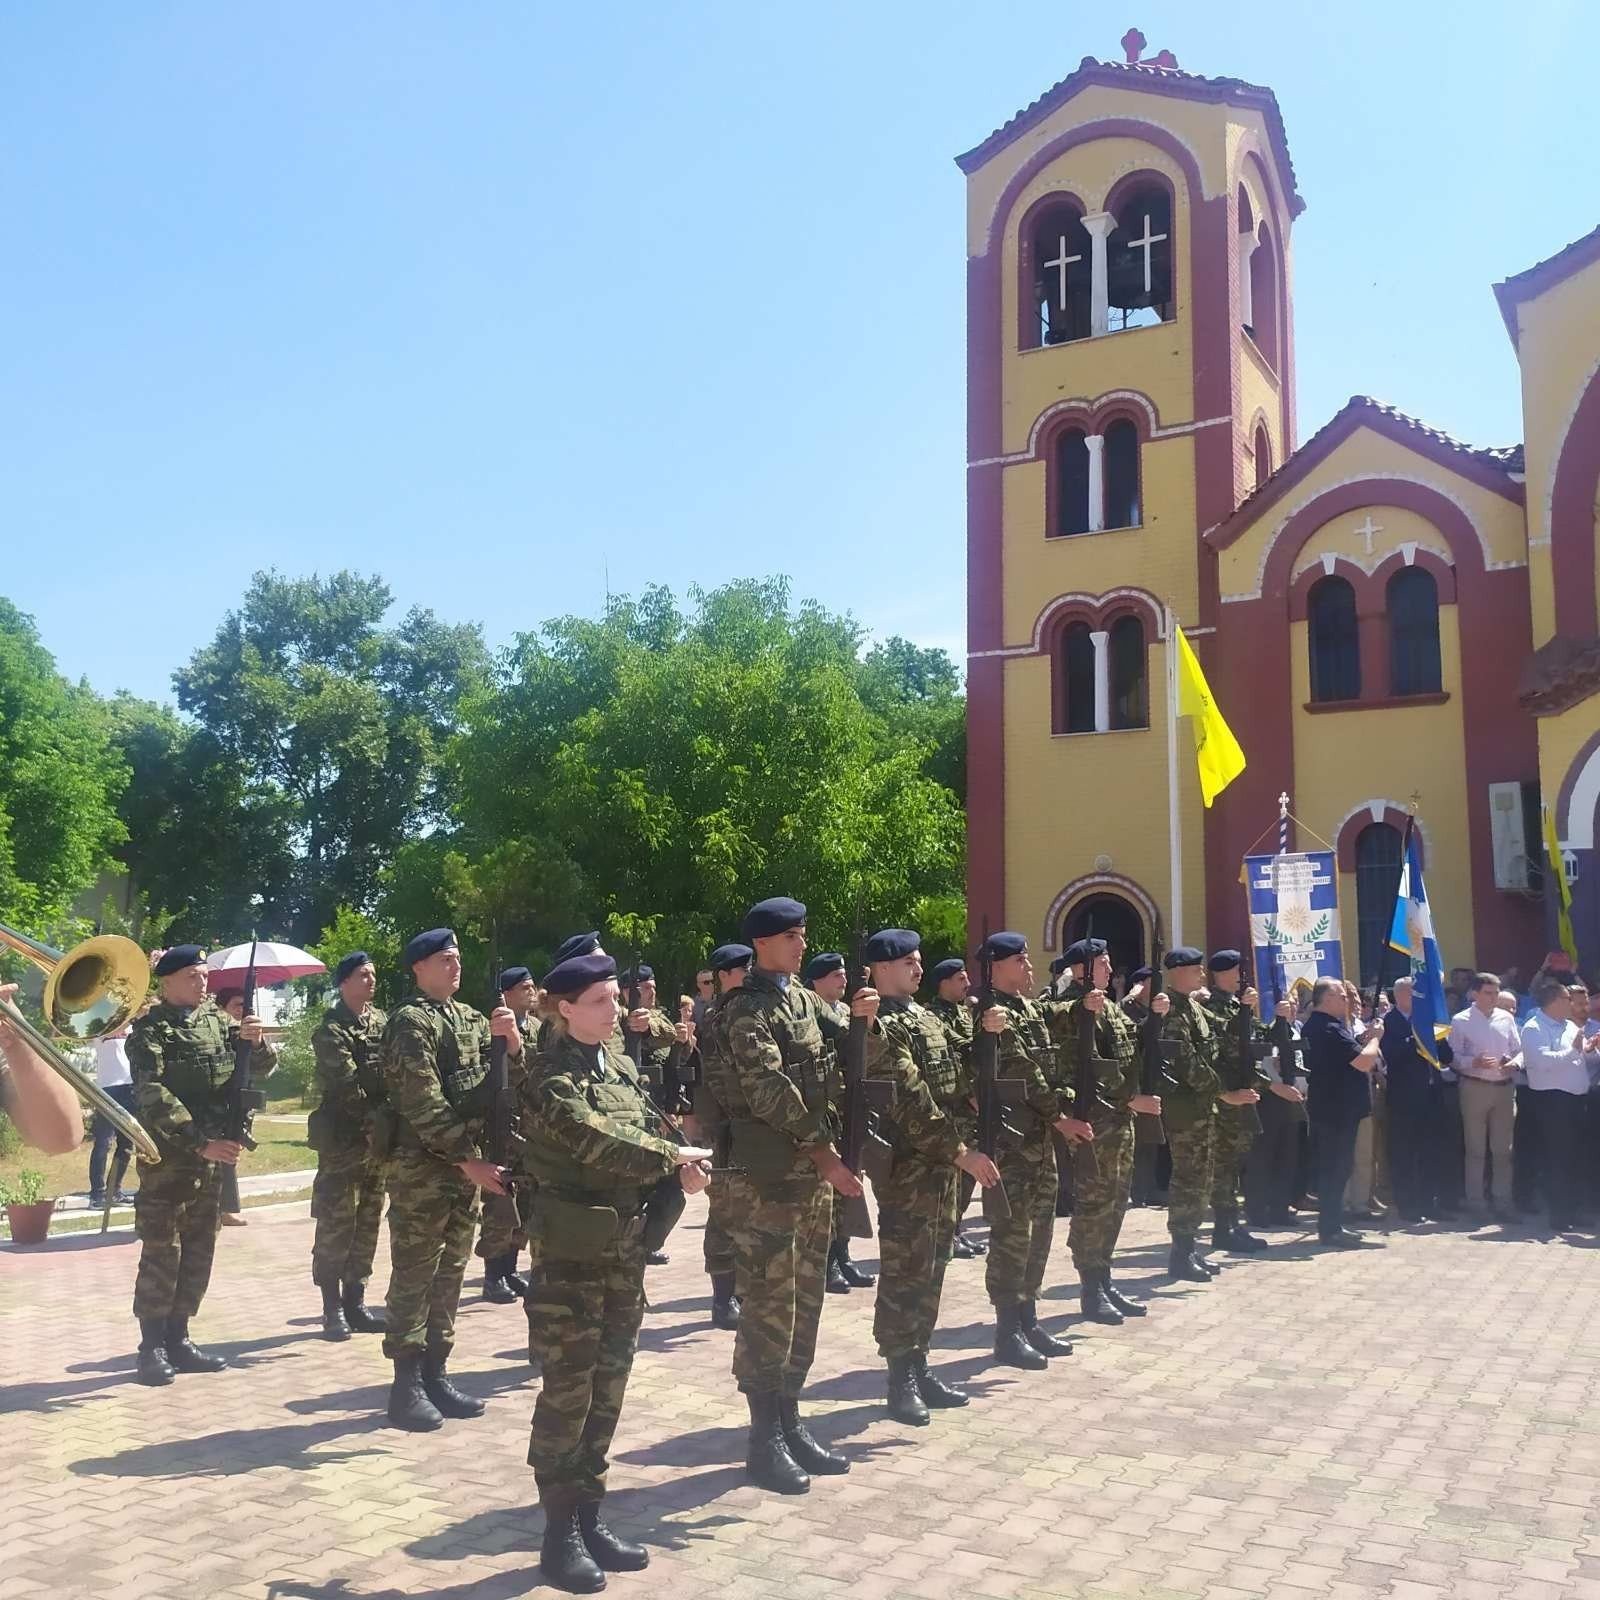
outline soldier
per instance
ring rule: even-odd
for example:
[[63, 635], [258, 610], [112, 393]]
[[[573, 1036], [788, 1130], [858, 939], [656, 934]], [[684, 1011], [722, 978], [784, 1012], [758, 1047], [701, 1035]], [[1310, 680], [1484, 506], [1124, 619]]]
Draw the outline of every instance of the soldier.
[[453, 998], [461, 979], [461, 960], [453, 931], [441, 927], [415, 936], [402, 956], [418, 991], [389, 1017], [379, 1050], [388, 1098], [398, 1117], [388, 1177], [392, 1269], [387, 1298], [384, 1354], [394, 1362], [394, 1380], [388, 1404], [389, 1421], [410, 1432], [437, 1429], [444, 1419], [481, 1416], [485, 1405], [458, 1390], [446, 1374], [457, 1309], [477, 1215], [477, 1193], [505, 1194], [496, 1166], [484, 1157], [482, 1147], [491, 1110], [485, 1090], [493, 1035], [507, 1040], [508, 1060], [524, 1049], [514, 1014], [498, 1007], [489, 1019]]
[[988, 1188], [1000, 1181], [994, 1162], [966, 1142], [974, 1133], [970, 1074], [952, 1047], [943, 1024], [913, 999], [923, 977], [919, 935], [910, 929], [882, 929], [864, 947], [872, 987], [880, 996], [879, 1019], [868, 1035], [867, 1074], [893, 1082], [893, 1106], [880, 1124], [892, 1148], [889, 1178], [875, 1186], [878, 1210], [881, 1274], [873, 1332], [888, 1369], [888, 1408], [891, 1418], [914, 1427], [930, 1423], [929, 1409], [965, 1406], [970, 1396], [929, 1371], [928, 1354], [956, 1229], [957, 1177], [963, 1172]]
[[[849, 1460], [817, 1443], [799, 1416], [798, 1400], [815, 1353], [832, 1213], [830, 1190], [859, 1197], [862, 1186], [835, 1149], [825, 1080], [828, 1067], [825, 1038], [838, 1038], [845, 1029], [797, 980], [805, 953], [805, 905], [789, 898], [761, 901], [747, 913], [742, 930], [755, 955], [744, 983], [725, 998], [724, 1023], [730, 1069], [722, 1076], [732, 1131], [729, 1205], [744, 1300], [735, 1342], [733, 1371], [749, 1405], [751, 1420], [746, 1470], [755, 1484], [789, 1495], [808, 1492], [811, 1473], [847, 1473]], [[876, 1014], [877, 995], [865, 988], [855, 996], [851, 1011], [870, 1020]]]
[[1014, 1109], [1022, 1125], [1020, 1139], [1005, 1142], [998, 1163], [1011, 1207], [1011, 1219], [992, 1223], [985, 1286], [996, 1311], [995, 1359], [1026, 1370], [1043, 1369], [1049, 1356], [1070, 1354], [1072, 1346], [1038, 1326], [1036, 1308], [1053, 1236], [1057, 1190], [1056, 1157], [1051, 1135], [1057, 1131], [1070, 1143], [1093, 1140], [1093, 1127], [1070, 1110], [1072, 1098], [1057, 1047], [1057, 1033], [1065, 1028], [1071, 1008], [1059, 1002], [1031, 1000], [1034, 976], [1025, 936], [1011, 931], [991, 934], [984, 949], [990, 963], [995, 1002], [979, 1020], [983, 1030], [999, 1034], [999, 1077], [1021, 1079], [1026, 1087], [1026, 1103]]
[[[944, 1027], [952, 1049], [964, 1059], [970, 1050], [974, 1029], [973, 1011], [970, 999], [971, 984], [963, 958], [953, 957], [935, 964], [928, 976], [935, 989], [928, 1007]], [[982, 1257], [987, 1252], [987, 1244], [966, 1234], [964, 1222], [975, 1188], [975, 1180], [969, 1172], [962, 1172], [958, 1178], [957, 1228], [951, 1254], [956, 1260]]]
[[[1138, 1118], [1135, 1123], [1135, 1147], [1130, 1204], [1137, 1208], [1155, 1203], [1155, 1197], [1164, 1187], [1163, 1160], [1167, 1153], [1160, 1119]], [[1120, 1006], [1132, 1021], [1142, 1038], [1151, 1023], [1155, 973], [1151, 966], [1140, 966], [1129, 974], [1127, 991]], [[1170, 1008], [1170, 1002], [1164, 994], [1160, 1015], [1164, 1018]]]
[[1212, 1172], [1213, 1248], [1251, 1254], [1268, 1248], [1267, 1242], [1239, 1225], [1239, 1189], [1241, 1173], [1262, 1126], [1257, 1106], [1262, 1091], [1270, 1088], [1270, 1079], [1250, 1046], [1268, 1036], [1254, 1015], [1258, 995], [1254, 987], [1239, 995], [1241, 952], [1232, 949], [1215, 951], [1209, 961], [1208, 995], [1203, 1001], [1218, 1039], [1217, 1073], [1225, 1090], [1248, 1089], [1255, 1091], [1249, 1104], [1220, 1104], [1215, 1128]]
[[251, 1082], [258, 1082], [272, 1070], [276, 1055], [264, 1041], [261, 1021], [251, 1014], [235, 1025], [206, 994], [205, 952], [197, 945], [180, 945], [163, 952], [152, 971], [159, 982], [159, 1001], [135, 1020], [127, 1044], [139, 1119], [161, 1149], [161, 1161], [153, 1165], [140, 1158], [134, 1227], [142, 1245], [132, 1309], [142, 1331], [137, 1366], [138, 1382], [155, 1387], [172, 1383], [176, 1372], [214, 1372], [228, 1365], [224, 1357], [205, 1353], [190, 1340], [188, 1329], [208, 1287], [219, 1228], [222, 1166], [235, 1164], [244, 1146], [227, 1135], [227, 1085], [234, 1071], [236, 1042], [249, 1042]]
[[695, 1096], [695, 1118], [702, 1138], [716, 1152], [708, 1196], [708, 1215], [703, 1238], [704, 1265], [712, 1286], [712, 1322], [715, 1327], [730, 1332], [738, 1327], [742, 1305], [731, 1229], [730, 1194], [725, 1172], [715, 1169], [728, 1167], [731, 1131], [725, 1078], [731, 1068], [723, 1025], [724, 998], [742, 985], [754, 953], [748, 945], [724, 944], [712, 952], [709, 966], [719, 991], [702, 1012], [698, 1033], [702, 1072]]
[[[512, 1304], [527, 1294], [528, 1281], [517, 1273], [518, 1257], [528, 1242], [526, 1229], [519, 1219], [516, 1202], [508, 1195], [485, 1195], [476, 1253], [485, 1262], [484, 1299], [495, 1304]], [[523, 1048], [519, 1054], [507, 1056], [507, 1102], [495, 1112], [506, 1120], [509, 1130], [504, 1154], [507, 1165], [516, 1166], [522, 1142], [516, 1127], [522, 1084], [533, 1061], [537, 1019], [535, 1008], [539, 992], [528, 967], [515, 965], [500, 972], [497, 984], [503, 1004], [515, 1017]]]
[[[814, 993], [841, 1030], [848, 1027], [849, 1009], [843, 1001], [849, 982], [843, 955], [837, 952], [822, 952], [807, 960], [802, 976], [805, 987]], [[844, 1208], [834, 1206], [825, 1283], [827, 1292], [847, 1293], [853, 1288], [870, 1288], [876, 1284], [876, 1277], [860, 1269], [850, 1258]], [[828, 1072], [829, 1101], [835, 1127], [839, 1126], [843, 1083], [836, 1051], [830, 1041]]]
[[610, 1447], [622, 1406], [644, 1308], [643, 1203], [650, 1188], [675, 1173], [687, 1194], [706, 1188], [708, 1151], [675, 1145], [653, 1133], [659, 1119], [631, 1065], [606, 1049], [617, 1020], [616, 964], [604, 954], [589, 954], [559, 963], [544, 979], [546, 1019], [553, 1025], [546, 1050], [523, 1084], [523, 1168], [536, 1182], [530, 1228], [540, 1265], [528, 1302], [530, 1340], [541, 1364], [542, 1382], [532, 1421], [528, 1458], [546, 1517], [539, 1566], [548, 1580], [568, 1592], [590, 1593], [605, 1588], [605, 1571], [639, 1571], [648, 1564], [648, 1551], [615, 1535], [600, 1518]]
[[[1136, 1026], [1123, 1010], [1109, 1002], [1110, 963], [1105, 940], [1079, 940], [1065, 951], [1062, 999], [1094, 1014], [1094, 1056], [1112, 1067], [1097, 1074], [1094, 1108], [1085, 1116], [1094, 1129], [1093, 1141], [1075, 1148], [1074, 1204], [1068, 1240], [1080, 1281], [1080, 1303], [1085, 1320], [1119, 1326], [1127, 1316], [1144, 1317], [1147, 1307], [1124, 1297], [1112, 1283], [1111, 1261], [1130, 1198], [1134, 1148], [1134, 1119], [1137, 1114], [1160, 1116], [1161, 1098], [1141, 1092], [1142, 1043]], [[1170, 1004], [1164, 994], [1154, 1000], [1158, 1013], [1164, 1015]]]
[[[657, 987], [653, 967], [643, 964], [622, 974], [624, 1004], [632, 1005], [623, 1028], [624, 1051], [633, 1059], [632, 1047], [638, 1051], [636, 1067], [654, 1104], [667, 1115], [676, 1118], [682, 1113], [681, 1071], [693, 1048], [694, 1037], [691, 1027], [668, 1016], [657, 1004]], [[646, 1265], [666, 1265], [670, 1258], [665, 1251], [651, 1250], [646, 1253]], [[632, 1003], [636, 988], [637, 1004]]]
[[345, 955], [333, 972], [340, 997], [328, 1008], [312, 1039], [316, 1077], [322, 1097], [309, 1119], [308, 1139], [318, 1158], [310, 1208], [316, 1223], [312, 1261], [313, 1281], [322, 1295], [324, 1337], [333, 1341], [349, 1340], [352, 1332], [383, 1332], [384, 1317], [364, 1304], [365, 1289], [372, 1270], [383, 1207], [387, 1157], [394, 1129], [377, 1054], [387, 1016], [372, 1004], [377, 982], [375, 965], [364, 950]]

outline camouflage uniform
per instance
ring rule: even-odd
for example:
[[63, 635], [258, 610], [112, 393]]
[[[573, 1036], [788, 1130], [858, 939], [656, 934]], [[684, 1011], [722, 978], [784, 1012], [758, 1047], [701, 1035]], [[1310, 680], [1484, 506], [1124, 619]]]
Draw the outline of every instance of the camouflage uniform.
[[[935, 994], [926, 1008], [943, 1024], [950, 1046], [964, 1062], [968, 1061], [974, 1030], [974, 1013], [970, 1003], [950, 1002]], [[958, 1172], [957, 1227], [959, 1233], [976, 1188], [976, 1180], [969, 1172]], [[967, 1135], [969, 1142], [975, 1135], [976, 1119], [967, 1106], [962, 1113], [970, 1119]]]
[[1175, 1239], [1193, 1240], [1201, 1228], [1212, 1181], [1212, 1158], [1217, 1099], [1222, 1087], [1216, 1068], [1219, 1039], [1203, 1008], [1192, 996], [1172, 993], [1162, 1037], [1178, 1046], [1172, 1070], [1174, 1081], [1163, 1097], [1163, 1120], [1173, 1164], [1168, 1206], [1169, 1234]]
[[[836, 1026], [838, 1033], [825, 1039], [827, 1096], [831, 1126], [836, 1135], [843, 1125], [843, 1103], [844, 1089], [843, 1068], [837, 1043], [849, 1029], [850, 1007], [843, 1002], [830, 1002], [815, 996], [819, 1007]], [[830, 1189], [829, 1200], [832, 1210], [830, 1231], [833, 1244], [848, 1249], [847, 1215], [844, 1207], [836, 1203]]]
[[605, 1047], [586, 1047], [558, 1030], [522, 1088], [523, 1168], [537, 1184], [529, 1223], [541, 1269], [527, 1296], [530, 1343], [542, 1367], [542, 1387], [534, 1410], [528, 1456], [542, 1501], [597, 1502], [605, 1492], [608, 1455], [630, 1373], [644, 1307], [643, 1200], [650, 1187], [676, 1170], [676, 1146], [650, 1132], [656, 1120], [641, 1081]]
[[[187, 1319], [196, 1314], [209, 1282], [220, 1219], [221, 1163], [203, 1161], [197, 1151], [209, 1141], [227, 1136], [227, 1084], [232, 1074], [239, 1026], [208, 997], [192, 1009], [162, 1001], [134, 1021], [127, 1043], [138, 1118], [160, 1147], [162, 1160], [156, 1164], [138, 1160], [139, 1187], [135, 1202], [135, 1230], [142, 1244], [134, 1292], [134, 1315], [142, 1322], [154, 1319]], [[276, 1052], [264, 1042], [253, 1045], [249, 1060], [253, 1084], [260, 1082], [275, 1066]]]
[[[731, 1131], [727, 1107], [718, 1088], [731, 1070], [724, 1025], [725, 995], [717, 995], [705, 1006], [698, 1030], [702, 1080], [696, 1087], [694, 1110], [703, 1143], [714, 1150], [714, 1167], [728, 1166]], [[729, 1174], [715, 1171], [708, 1190], [708, 1214], [703, 1237], [703, 1260], [708, 1277], [738, 1276], [731, 1227]]]
[[387, 1016], [374, 1006], [357, 1016], [340, 997], [326, 1012], [312, 1039], [316, 1078], [323, 1094], [309, 1121], [308, 1138], [318, 1158], [310, 1208], [316, 1225], [313, 1247], [313, 1282], [320, 1287], [366, 1282], [371, 1276], [383, 1206], [387, 1155], [372, 1146], [379, 1112], [388, 1117], [378, 1051]]
[[[1074, 1264], [1081, 1275], [1108, 1269], [1129, 1202], [1134, 1154], [1134, 1115], [1129, 1103], [1140, 1091], [1140, 1040], [1134, 1024], [1109, 998], [1096, 1018], [1094, 1037], [1096, 1058], [1114, 1064], [1097, 1075], [1095, 1102], [1091, 1112], [1080, 1106], [1075, 1114], [1091, 1122], [1095, 1136], [1091, 1145], [1074, 1148], [1074, 1200], [1069, 1239]], [[1072, 983], [1062, 995], [1075, 1012], [1087, 990], [1081, 983]]]
[[867, 1076], [888, 1079], [895, 1085], [892, 1109], [879, 1123], [892, 1148], [889, 1178], [876, 1186], [881, 1266], [873, 1332], [881, 1355], [887, 1359], [928, 1352], [936, 1322], [945, 1272], [954, 1244], [958, 1169], [953, 1165], [965, 1141], [954, 1112], [970, 1098], [971, 1083], [939, 1019], [912, 999], [882, 998], [877, 1026], [868, 1033]]
[[[483, 1196], [482, 1215], [476, 1254], [487, 1262], [503, 1256], [514, 1258], [528, 1245], [528, 1229], [518, 1216], [517, 1204], [512, 1197], [487, 1194]], [[496, 1111], [510, 1120], [504, 1153], [504, 1164], [514, 1169], [520, 1164], [523, 1141], [520, 1131], [520, 1105], [525, 1082], [535, 1057], [535, 1044], [538, 1028], [536, 1015], [530, 1013], [518, 1021], [524, 1048], [520, 1056], [508, 1056], [506, 1104]]]
[[399, 1117], [388, 1179], [392, 1272], [387, 1294], [384, 1354], [392, 1359], [425, 1352], [443, 1362], [453, 1345], [455, 1317], [478, 1212], [476, 1186], [458, 1170], [458, 1163], [481, 1158], [489, 1108], [484, 1088], [488, 1073], [491, 1035], [486, 1017], [456, 999], [433, 1000], [417, 993], [387, 1020], [380, 1052], [388, 1099]]
[[719, 1075], [718, 1094], [730, 1114], [732, 1163], [743, 1170], [728, 1175], [728, 1202], [743, 1302], [732, 1367], [741, 1392], [798, 1397], [814, 1357], [823, 1297], [827, 1250], [832, 1224], [832, 1191], [805, 1152], [832, 1142], [826, 1083], [828, 1041], [842, 1030], [830, 1012], [795, 978], [785, 982], [752, 966], [743, 985], [723, 998], [727, 1069]]
[[641, 1040], [637, 1073], [655, 1105], [674, 1118], [682, 1113], [684, 1102], [680, 1072], [689, 1052], [677, 1040], [677, 1023], [661, 1008], [649, 1008], [650, 1030], [641, 1036], [624, 1030], [623, 1039], [629, 1043], [636, 1037]]
[[[1219, 1103], [1213, 1143], [1211, 1198], [1214, 1219], [1219, 1231], [1230, 1232], [1238, 1222], [1240, 1184], [1243, 1166], [1262, 1128], [1257, 1105], [1233, 1106]], [[1242, 1015], [1249, 1016], [1248, 1038], [1266, 1038], [1269, 1034], [1237, 995], [1215, 989], [1204, 1003], [1218, 1046], [1216, 1068], [1223, 1091], [1253, 1088], [1265, 1096], [1271, 1081], [1258, 1060], [1241, 1049], [1239, 1033]]]

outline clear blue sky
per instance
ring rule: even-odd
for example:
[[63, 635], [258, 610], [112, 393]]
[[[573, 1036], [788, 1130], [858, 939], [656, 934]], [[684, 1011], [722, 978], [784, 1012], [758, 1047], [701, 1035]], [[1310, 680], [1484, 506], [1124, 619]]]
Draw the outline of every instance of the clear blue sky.
[[1355, 392], [1370, 392], [1478, 444], [1520, 438], [1518, 378], [1489, 284], [1549, 254], [1600, 221], [1593, 86], [1600, 8], [1574, 3], [1294, 6], [918, 4], [578, 4], [283, 0], [271, 5], [79, 1], [6, 8], [0, 18], [0, 209], [5, 219], [5, 378], [0, 390], [0, 589], [34, 615], [64, 670], [101, 688], [167, 695], [171, 670], [211, 634], [254, 568], [381, 571], [401, 600], [483, 623], [493, 644], [556, 613], [598, 610], [605, 591], [788, 571], [798, 591], [853, 610], [874, 630], [962, 648], [964, 343], [963, 182], [951, 160], [1091, 54], [1113, 58], [1130, 22], [1192, 71], [1241, 76], [1277, 90], [1307, 207], [1294, 235], [1302, 434]]

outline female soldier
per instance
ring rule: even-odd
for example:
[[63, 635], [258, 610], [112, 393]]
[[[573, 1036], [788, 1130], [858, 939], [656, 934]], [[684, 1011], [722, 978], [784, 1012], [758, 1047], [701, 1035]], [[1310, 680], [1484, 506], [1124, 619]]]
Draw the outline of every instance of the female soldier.
[[523, 1089], [524, 1169], [536, 1182], [529, 1232], [539, 1270], [527, 1301], [531, 1349], [542, 1365], [542, 1387], [534, 1412], [528, 1458], [547, 1518], [539, 1564], [548, 1581], [570, 1592], [589, 1593], [605, 1588], [605, 1571], [639, 1570], [648, 1564], [647, 1550], [618, 1538], [600, 1519], [609, 1448], [618, 1420], [643, 1314], [643, 1202], [653, 1186], [673, 1175], [691, 1195], [707, 1187], [710, 1152], [670, 1142], [630, 1063], [605, 1049], [618, 1023], [615, 961], [598, 952], [562, 961], [544, 980], [544, 1015], [552, 1025], [543, 1053]]

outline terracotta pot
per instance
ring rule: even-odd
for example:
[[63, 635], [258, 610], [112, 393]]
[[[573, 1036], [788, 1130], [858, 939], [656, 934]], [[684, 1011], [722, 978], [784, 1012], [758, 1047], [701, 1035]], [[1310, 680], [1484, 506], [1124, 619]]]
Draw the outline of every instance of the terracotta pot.
[[14, 1204], [6, 1207], [12, 1242], [19, 1245], [28, 1245], [41, 1243], [46, 1239], [55, 1207], [54, 1199], [48, 1199], [29, 1204]]

